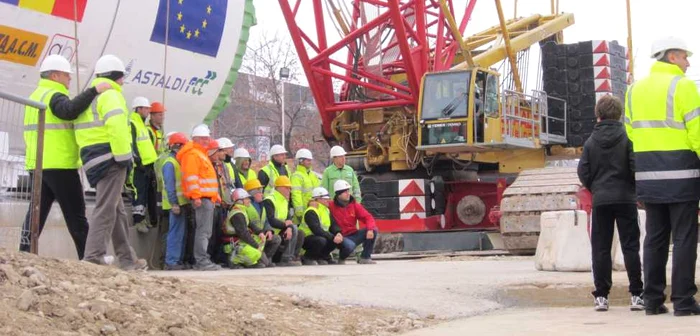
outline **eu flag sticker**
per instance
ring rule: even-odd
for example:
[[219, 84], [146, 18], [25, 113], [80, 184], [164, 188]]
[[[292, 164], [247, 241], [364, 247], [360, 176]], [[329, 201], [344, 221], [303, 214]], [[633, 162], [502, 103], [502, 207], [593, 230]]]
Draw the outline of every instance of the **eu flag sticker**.
[[[216, 57], [219, 49], [225, 24], [228, 0], [160, 0], [158, 11], [150, 41], [158, 43], [165, 44], [167, 28], [168, 38], [167, 45], [200, 54]], [[168, 1], [171, 5], [168, 10]]]

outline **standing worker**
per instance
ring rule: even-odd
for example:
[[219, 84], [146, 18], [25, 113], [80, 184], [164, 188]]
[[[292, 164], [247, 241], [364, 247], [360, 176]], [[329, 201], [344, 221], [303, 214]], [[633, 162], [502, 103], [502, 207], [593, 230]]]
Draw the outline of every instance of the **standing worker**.
[[212, 262], [207, 250], [212, 234], [215, 204], [220, 202], [216, 172], [207, 154], [207, 147], [211, 141], [209, 128], [203, 124], [195, 126], [192, 132], [192, 141], [188, 142], [175, 156], [181, 164], [183, 177], [182, 182], [183, 192], [193, 205], [195, 214], [195, 238], [193, 250], [195, 261], [194, 269], [207, 271], [220, 270], [220, 266]]
[[293, 224], [292, 215], [290, 211], [289, 202], [291, 187], [291, 183], [287, 176], [279, 176], [274, 183], [275, 189], [271, 195], [265, 197], [263, 204], [268, 221], [273, 228], [275, 232], [283, 237], [282, 243], [277, 254], [280, 255], [280, 262], [277, 266], [301, 266], [300, 262], [297, 260], [303, 243], [303, 233], [300, 233], [297, 226]]
[[289, 177], [290, 171], [285, 161], [287, 152], [282, 145], [275, 145], [270, 148], [271, 161], [258, 172], [258, 178], [264, 188], [265, 197], [271, 195], [275, 190], [275, 182], [279, 176], [285, 176]]
[[[58, 202], [77, 251], [78, 258], [83, 259], [89, 226], [86, 218], [83, 189], [78, 171], [80, 166], [78, 148], [74, 133], [73, 122], [84, 110], [88, 108], [97, 95], [111, 88], [108, 83], [100, 83], [86, 90], [72, 100], [68, 97], [72, 71], [69, 61], [60, 55], [48, 55], [40, 66], [40, 79], [37, 87], [28, 99], [44, 103], [47, 107], [45, 111], [45, 125], [43, 158], [39, 232], [41, 234], [54, 200]], [[25, 109], [24, 123], [25, 161], [26, 169], [33, 178], [36, 166], [38, 131], [38, 110], [28, 105]], [[30, 204], [23, 226], [20, 251], [30, 252], [31, 240], [30, 215], [33, 208]]]
[[235, 164], [234, 168], [236, 175], [235, 183], [237, 188], [242, 188], [246, 185], [248, 181], [258, 179], [258, 175], [252, 168], [251, 170], [252, 159], [248, 151], [244, 148], [237, 148], [234, 152], [233, 159]]
[[[222, 190], [221, 198], [229, 198], [231, 193], [235, 188], [239, 188], [235, 184], [236, 176], [233, 159], [234, 151], [234, 145], [229, 138], [222, 137], [216, 140], [219, 146], [221, 152], [222, 158], [221, 157], [222, 173], [224, 178], [228, 189], [225, 195]], [[229, 206], [233, 204], [230, 202]]]
[[322, 176], [321, 186], [327, 189], [333, 195], [335, 192], [334, 186], [337, 180], [343, 180], [351, 184], [350, 194], [351, 194], [356, 202], [361, 203], [361, 194], [360, 187], [357, 175], [352, 167], [346, 165], [345, 150], [339, 146], [333, 146], [330, 151], [330, 156], [333, 164], [326, 168]]
[[593, 293], [595, 311], [608, 311], [608, 297], [612, 284], [612, 262], [611, 251], [616, 222], [629, 282], [629, 291], [631, 295], [630, 309], [636, 311], [645, 309], [642, 297], [643, 287], [639, 254], [640, 244], [640, 234], [635, 191], [634, 170], [634, 157], [632, 145], [620, 120], [624, 106], [619, 99], [611, 95], [601, 97], [595, 107], [595, 114], [599, 120], [590, 137], [586, 140], [578, 166], [578, 175], [581, 182], [593, 195], [593, 204], [591, 234], [592, 266], [595, 289]]
[[95, 66], [96, 79], [92, 82], [93, 87], [105, 82], [113, 87], [98, 96], [91, 106], [78, 116], [74, 123], [75, 135], [84, 169], [91, 187], [96, 189], [95, 207], [93, 211], [83, 260], [98, 264], [106, 264], [107, 238], [111, 234], [113, 247], [119, 260], [120, 268], [127, 270], [147, 269], [147, 262], [141, 259], [135, 260], [135, 254], [128, 240], [128, 220], [121, 193], [132, 163], [131, 135], [127, 118], [128, 108], [122, 92], [125, 69], [123, 62], [114, 55], [103, 55], [97, 62]]
[[684, 41], [675, 37], [667, 37], [653, 42], [650, 55], [657, 60], [651, 67], [650, 75], [630, 86], [626, 94], [625, 122], [628, 135], [632, 141], [635, 155], [636, 185], [638, 200], [644, 203], [647, 215], [644, 249], [644, 302], [647, 316], [669, 312], [665, 305], [666, 269], [670, 238], [673, 233], [673, 255], [671, 297], [674, 307], [674, 316], [700, 315], [700, 307], [694, 299], [697, 289], [695, 281], [698, 235], [698, 202], [700, 198], [700, 98], [696, 84], [684, 76], [689, 64], [687, 57], [692, 55]]
[[294, 217], [296, 225], [301, 223], [307, 206], [312, 197], [312, 192], [315, 188], [321, 186], [317, 176], [312, 169], [312, 163], [313, 157], [311, 151], [307, 149], [301, 149], [296, 152], [295, 159], [297, 161], [296, 170], [291, 179], [292, 188], [291, 195], [291, 200], [294, 207]]
[[182, 179], [181, 167], [176, 158], [177, 153], [187, 142], [186, 134], [181, 133], [175, 133], [168, 138], [168, 147], [167, 156], [163, 161], [158, 163], [158, 181], [162, 191], [162, 209], [169, 212], [167, 237], [166, 241], [165, 264], [165, 270], [180, 270], [185, 269], [183, 258], [184, 254], [185, 240], [186, 220], [187, 212], [190, 211], [188, 201], [184, 194], [181, 183]]
[[[132, 208], [133, 222], [138, 232], [147, 233], [150, 227], [156, 227], [158, 216], [156, 202], [156, 181], [154, 165], [157, 159], [157, 154], [153, 143], [150, 138], [148, 130], [144, 123], [150, 112], [151, 107], [147, 99], [143, 97], [136, 97], [133, 102], [132, 106], [134, 113], [131, 114], [130, 122], [131, 128], [135, 168], [133, 172], [133, 185], [136, 189], [132, 203]], [[146, 212], [148, 211], [150, 221], [146, 221]]]
[[153, 102], [150, 106], [150, 114], [149, 121], [147, 127], [151, 141], [158, 155], [165, 151], [166, 143], [164, 143], [163, 135], [162, 131], [164, 120], [164, 114], [166, 110], [163, 104], [159, 102]]

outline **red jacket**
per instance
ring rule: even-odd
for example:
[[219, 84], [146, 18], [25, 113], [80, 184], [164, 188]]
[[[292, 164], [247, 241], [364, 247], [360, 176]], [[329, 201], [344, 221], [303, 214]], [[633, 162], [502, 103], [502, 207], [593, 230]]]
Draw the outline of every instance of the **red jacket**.
[[376, 224], [373, 217], [362, 205], [358, 203], [352, 198], [347, 206], [342, 206], [335, 201], [330, 204], [330, 211], [336, 223], [340, 227], [342, 236], [348, 236], [358, 232], [358, 221], [360, 228], [365, 228], [368, 230], [376, 230]]

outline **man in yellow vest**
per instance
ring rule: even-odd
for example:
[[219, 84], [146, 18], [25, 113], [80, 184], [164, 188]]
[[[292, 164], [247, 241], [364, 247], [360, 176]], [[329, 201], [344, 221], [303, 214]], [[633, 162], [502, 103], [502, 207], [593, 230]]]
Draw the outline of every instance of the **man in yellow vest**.
[[243, 189], [239, 188], [232, 191], [230, 198], [235, 203], [229, 210], [223, 229], [224, 239], [225, 243], [224, 250], [228, 256], [229, 266], [233, 268], [247, 267], [248, 268], [264, 268], [268, 262], [263, 251], [265, 244], [266, 235], [260, 228], [252, 224], [248, 215], [248, 208], [251, 203], [251, 196]]
[[270, 150], [270, 154], [271, 158], [268, 164], [258, 171], [258, 178], [263, 186], [265, 196], [271, 195], [275, 189], [275, 181], [280, 176], [285, 176], [289, 177], [291, 173], [285, 161], [287, 153], [286, 149], [280, 145], [273, 145]]
[[[154, 164], [157, 159], [157, 154], [145, 123], [146, 118], [150, 115], [150, 105], [147, 99], [143, 97], [136, 97], [133, 102], [132, 107], [134, 113], [131, 113], [130, 122], [135, 167], [133, 173], [133, 185], [135, 189], [134, 197], [132, 203], [132, 208], [133, 222], [138, 232], [145, 233], [149, 231], [149, 227], [156, 227], [158, 218], [156, 200], [156, 182]], [[146, 221], [146, 212], [148, 211], [150, 221]]]
[[[47, 107], [46, 111], [43, 156], [43, 172], [40, 208], [39, 234], [41, 234], [54, 200], [58, 202], [77, 251], [78, 259], [83, 258], [89, 228], [85, 213], [85, 204], [82, 185], [78, 170], [79, 166], [78, 147], [75, 138], [72, 120], [89, 107], [91, 103], [97, 95], [111, 88], [109, 84], [101, 83], [86, 90], [72, 100], [68, 97], [72, 71], [69, 61], [60, 55], [48, 55], [40, 66], [40, 78], [37, 88], [28, 99], [44, 103]], [[38, 131], [38, 109], [26, 106], [24, 120], [25, 166], [31, 177], [36, 167]], [[29, 252], [31, 243], [30, 228], [30, 217], [32, 206], [30, 206], [24, 221], [19, 251]]]
[[303, 218], [306, 207], [311, 199], [313, 189], [320, 186], [320, 182], [312, 167], [313, 156], [310, 150], [306, 149], [299, 149], [295, 156], [295, 160], [297, 161], [296, 170], [291, 178], [292, 188], [291, 195], [291, 199], [294, 209], [294, 219], [297, 224], [301, 223]]
[[90, 185], [96, 189], [96, 199], [86, 243], [84, 261], [100, 264], [110, 263], [106, 257], [108, 238], [110, 234], [113, 247], [119, 260], [119, 266], [125, 270], [139, 270], [148, 268], [145, 260], [136, 258], [128, 238], [128, 220], [121, 193], [127, 177], [127, 172], [132, 166], [133, 155], [131, 145], [131, 136], [127, 119], [128, 108], [122, 92], [125, 69], [123, 62], [113, 55], [103, 55], [97, 62], [95, 66], [96, 79], [92, 82], [93, 86], [102, 83], [108, 83], [112, 89], [105, 91], [94, 100], [90, 107], [80, 114], [74, 122], [75, 135], [84, 169]]
[[164, 142], [162, 130], [164, 119], [164, 115], [166, 110], [163, 104], [159, 102], [153, 102], [150, 106], [150, 115], [147, 127], [148, 132], [155, 149], [158, 155], [165, 151], [166, 143], [162, 143]]
[[264, 198], [263, 205], [268, 221], [276, 233], [282, 236], [283, 241], [273, 260], [274, 261], [280, 260], [277, 266], [300, 266], [301, 264], [298, 260], [299, 254], [303, 243], [304, 235], [298, 231], [298, 227], [292, 222], [292, 213], [290, 210], [289, 200], [291, 189], [291, 182], [287, 176], [279, 176], [275, 181], [275, 190], [269, 195]]
[[176, 154], [188, 141], [185, 133], [175, 133], [169, 137], [167, 157], [163, 160], [158, 162], [157, 173], [159, 185], [163, 191], [162, 196], [162, 209], [169, 212], [165, 259], [165, 270], [181, 270], [186, 268], [183, 261], [185, 242], [186, 218], [190, 210], [189, 203], [183, 192], [181, 183], [182, 179], [182, 175], [179, 162], [176, 159]]
[[251, 170], [252, 159], [248, 151], [244, 148], [238, 148], [234, 151], [233, 160], [235, 164], [234, 168], [236, 175], [236, 183], [235, 181], [237, 187], [242, 187], [246, 185], [248, 181], [255, 179], [260, 183], [258, 179], [258, 175], [252, 168]]
[[340, 227], [336, 224], [334, 218], [330, 215], [329, 205], [332, 201], [328, 192], [324, 187], [315, 187], [312, 192], [312, 197], [308, 203], [308, 206], [303, 215], [303, 219], [299, 229], [305, 236], [303, 246], [305, 252], [303, 260], [304, 265], [325, 265], [337, 263], [330, 254], [336, 247], [336, 242], [341, 240], [335, 236], [341, 232]]
[[267, 219], [266, 212], [263, 205], [263, 187], [257, 178], [252, 178], [245, 183], [244, 188], [251, 196], [251, 203], [247, 208], [247, 215], [253, 226], [265, 233], [265, 242], [264, 253], [266, 257], [266, 267], [272, 267], [276, 265], [271, 261], [278, 250], [282, 240], [280, 236], [275, 234]]
[[651, 56], [657, 60], [652, 66], [649, 76], [631, 85], [626, 94], [625, 122], [628, 135], [633, 144], [635, 159], [635, 174], [637, 199], [644, 203], [647, 216], [643, 266], [644, 274], [644, 299], [647, 316], [669, 312], [665, 305], [666, 269], [670, 238], [673, 234], [673, 255], [671, 296], [675, 316], [700, 315], [700, 308], [694, 297], [697, 291], [695, 275], [698, 240], [698, 202], [700, 198], [700, 109], [700, 95], [695, 83], [684, 75], [689, 65], [688, 57], [692, 55], [684, 41], [675, 37], [666, 37], [652, 43]]

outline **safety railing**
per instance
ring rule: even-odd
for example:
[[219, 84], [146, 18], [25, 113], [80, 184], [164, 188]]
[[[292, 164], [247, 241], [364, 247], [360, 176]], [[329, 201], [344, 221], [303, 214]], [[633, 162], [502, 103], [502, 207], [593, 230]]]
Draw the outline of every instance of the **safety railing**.
[[553, 97], [549, 97], [544, 91], [533, 90], [533, 94], [527, 94], [510, 90], [503, 90], [502, 118], [503, 136], [506, 143], [522, 147], [531, 148], [536, 148], [539, 144], [562, 144], [566, 143], [566, 130], [564, 126], [562, 135], [554, 133], [550, 126], [554, 123], [566, 125], [566, 115], [561, 118], [550, 116], [548, 112], [548, 103], [549, 99], [558, 99]]
[[[41, 194], [45, 120], [46, 105], [40, 102], [35, 101], [6, 92], [0, 91], [0, 247], [16, 250], [18, 245], [29, 245], [31, 253], [38, 254]], [[27, 141], [36, 141], [36, 147], [35, 170], [29, 173], [25, 168], [25, 152], [24, 123], [25, 110], [32, 108], [37, 114], [37, 133], [32, 132]], [[18, 202], [23, 203], [29, 200], [29, 210], [24, 216], [16, 211], [20, 208], [13, 205]]]

